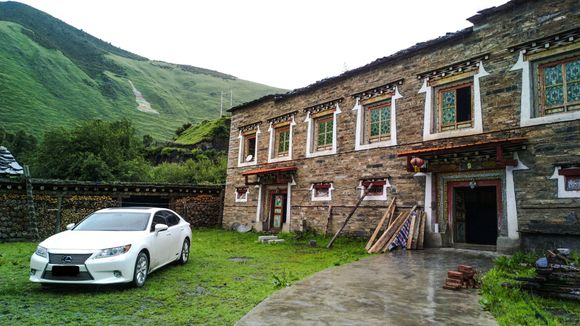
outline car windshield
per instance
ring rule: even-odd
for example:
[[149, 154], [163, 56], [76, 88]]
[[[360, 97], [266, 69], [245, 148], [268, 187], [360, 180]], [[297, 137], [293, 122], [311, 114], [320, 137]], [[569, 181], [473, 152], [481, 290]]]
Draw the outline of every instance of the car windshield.
[[101, 212], [99, 213], [95, 213], [82, 220], [74, 229], [74, 231], [142, 231], [146, 229], [148, 224], [150, 213], [132, 212]]

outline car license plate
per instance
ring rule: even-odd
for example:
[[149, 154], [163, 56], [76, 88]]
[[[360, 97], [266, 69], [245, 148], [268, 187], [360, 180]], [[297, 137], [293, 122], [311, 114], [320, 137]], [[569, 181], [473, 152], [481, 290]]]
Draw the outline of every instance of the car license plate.
[[79, 267], [77, 266], [53, 266], [52, 269], [52, 275], [55, 276], [77, 276], [79, 273]]

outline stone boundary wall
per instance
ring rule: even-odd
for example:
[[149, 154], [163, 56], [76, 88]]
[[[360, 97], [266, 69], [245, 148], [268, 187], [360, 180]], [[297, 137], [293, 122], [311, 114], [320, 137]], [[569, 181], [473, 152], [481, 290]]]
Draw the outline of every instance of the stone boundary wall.
[[[213, 186], [175, 185], [124, 183], [104, 184], [71, 181], [45, 180], [33, 180], [33, 198], [36, 215], [36, 224], [40, 240], [65, 229], [67, 224], [76, 223], [92, 212], [101, 208], [129, 206], [135, 196], [139, 197], [142, 206], [152, 206], [144, 199], [151, 198], [150, 203], [168, 203], [160, 206], [173, 209], [188, 221], [193, 228], [202, 227], [215, 227], [221, 225], [223, 206], [223, 185]], [[0, 180], [0, 242], [33, 240], [37, 236], [34, 225], [29, 213], [25, 181], [21, 179]]]

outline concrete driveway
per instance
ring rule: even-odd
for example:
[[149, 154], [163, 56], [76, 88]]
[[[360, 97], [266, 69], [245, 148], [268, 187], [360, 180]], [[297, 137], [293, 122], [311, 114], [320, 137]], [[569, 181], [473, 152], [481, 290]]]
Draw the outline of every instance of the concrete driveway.
[[479, 271], [491, 269], [493, 254], [483, 252], [449, 249], [430, 249], [421, 251], [399, 251], [370, 257], [351, 264], [325, 270], [288, 288], [280, 290], [262, 302], [239, 321], [236, 325], [497, 325], [491, 314], [483, 310], [479, 304], [478, 290], [449, 291], [442, 288], [448, 270], [455, 270], [458, 264], [472, 265]]

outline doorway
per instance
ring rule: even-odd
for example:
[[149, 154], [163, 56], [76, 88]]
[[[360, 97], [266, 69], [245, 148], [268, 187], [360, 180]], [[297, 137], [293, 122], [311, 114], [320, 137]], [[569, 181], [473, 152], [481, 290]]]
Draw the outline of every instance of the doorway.
[[456, 187], [453, 189], [454, 193], [454, 241], [457, 243], [462, 243], [486, 245], [496, 245], [497, 237], [498, 215], [497, 194], [497, 190], [495, 186], [479, 186], [474, 188], [468, 187]]
[[268, 226], [270, 231], [275, 232], [280, 232], [283, 226], [286, 222], [287, 200], [287, 194], [285, 191], [275, 190], [269, 193], [269, 213]]
[[498, 226], [501, 225], [502, 209], [502, 193], [500, 180], [473, 180], [469, 182], [449, 182], [447, 185], [447, 202], [449, 221], [450, 241], [456, 245], [472, 245], [495, 246], [497, 243], [498, 231]]

